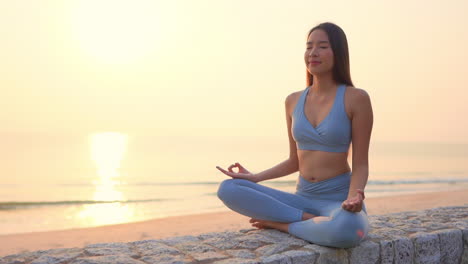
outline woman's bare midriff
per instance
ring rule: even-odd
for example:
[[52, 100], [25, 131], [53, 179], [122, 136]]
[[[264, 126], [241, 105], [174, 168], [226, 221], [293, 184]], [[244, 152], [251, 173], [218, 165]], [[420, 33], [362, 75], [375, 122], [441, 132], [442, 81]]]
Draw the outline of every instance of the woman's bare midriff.
[[302, 150], [298, 150], [299, 170], [300, 175], [305, 179], [312, 182], [317, 182], [329, 179], [349, 171], [351, 170], [347, 160], [348, 153], [339, 153], [318, 151]]

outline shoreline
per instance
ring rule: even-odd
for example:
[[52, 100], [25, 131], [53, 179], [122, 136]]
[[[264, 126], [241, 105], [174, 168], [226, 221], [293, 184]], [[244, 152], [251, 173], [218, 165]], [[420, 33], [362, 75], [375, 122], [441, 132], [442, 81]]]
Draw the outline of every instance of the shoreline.
[[[139, 240], [159, 239], [177, 236], [196, 235], [212, 232], [232, 231], [241, 229], [252, 228], [248, 222], [249, 218], [231, 211], [223, 211], [221, 212], [207, 213], [191, 215], [175, 216], [129, 223], [95, 227], [15, 234], [0, 235], [0, 256], [2, 256], [30, 251], [58, 248], [83, 247], [90, 244], [117, 242], [127, 242]], [[378, 215], [398, 212], [422, 210], [444, 206], [455, 206], [468, 205], [468, 189], [463, 190], [419, 193], [396, 196], [388, 196], [365, 198], [368, 215]]]

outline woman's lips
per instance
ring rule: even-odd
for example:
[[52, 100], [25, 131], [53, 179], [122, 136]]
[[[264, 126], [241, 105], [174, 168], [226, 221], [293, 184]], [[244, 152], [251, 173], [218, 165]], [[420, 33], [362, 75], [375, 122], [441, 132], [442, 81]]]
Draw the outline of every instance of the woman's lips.
[[317, 65], [321, 63], [322, 62], [315, 61], [313, 61], [311, 62], [308, 63], [312, 65]]

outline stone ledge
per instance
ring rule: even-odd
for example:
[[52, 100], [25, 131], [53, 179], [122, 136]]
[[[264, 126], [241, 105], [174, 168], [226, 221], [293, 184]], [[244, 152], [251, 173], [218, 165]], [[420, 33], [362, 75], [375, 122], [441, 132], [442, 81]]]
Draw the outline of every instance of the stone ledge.
[[249, 229], [230, 232], [209, 233], [196, 236], [187, 236], [156, 240], [147, 240], [124, 243], [105, 243], [89, 245], [84, 248], [52, 249], [11, 255], [0, 258], [0, 264], [100, 264], [109, 263], [116, 264], [123, 263], [148, 264], [152, 263], [167, 264], [209, 263], [224, 264], [303, 264], [337, 263], [341, 264], [392, 263], [468, 263], [468, 206], [444, 207], [421, 211], [404, 212], [384, 215], [370, 216], [371, 232], [359, 246], [348, 249], [336, 249], [313, 244], [276, 230], [265, 230]]

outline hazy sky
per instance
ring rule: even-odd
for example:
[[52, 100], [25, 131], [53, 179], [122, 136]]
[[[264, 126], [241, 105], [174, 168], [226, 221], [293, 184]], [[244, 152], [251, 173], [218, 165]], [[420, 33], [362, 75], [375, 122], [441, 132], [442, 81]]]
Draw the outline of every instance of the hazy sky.
[[288, 1], [143, 1], [60, 1], [0, 1], [0, 84], [2, 89], [0, 118], [2, 132], [49, 133], [90, 133], [98, 131], [116, 131], [145, 135], [206, 135], [285, 136], [284, 99], [288, 94], [305, 88], [305, 68], [303, 56], [307, 31], [319, 22], [330, 21], [340, 25], [347, 34], [350, 50], [352, 76], [355, 86], [365, 89], [371, 95], [375, 118], [373, 141], [430, 141], [467, 142], [468, 128], [467, 124], [468, 42], [468, 18], [465, 14], [468, 7], [467, 1]]
[[[2, 183], [74, 180], [97, 175], [96, 166], [91, 159], [90, 135], [101, 132], [119, 132], [128, 135], [128, 149], [121, 164], [121, 172], [131, 177], [178, 177], [191, 180], [218, 176], [214, 165], [225, 166], [235, 161], [245, 162], [251, 170], [258, 171], [274, 165], [288, 155], [284, 102], [287, 95], [305, 88], [305, 68], [303, 57], [308, 30], [320, 22], [330, 21], [340, 25], [347, 34], [350, 49], [351, 71], [355, 86], [366, 90], [371, 95], [375, 118], [372, 142], [410, 141], [468, 143], [467, 105], [468, 71], [467, 1], [280, 1], [210, 1], [204, 0], [130, 1], [100, 0], [14, 1], [0, 0], [0, 86], [2, 90], [0, 118], [0, 152]], [[112, 156], [114, 143], [104, 144], [102, 157]], [[371, 151], [371, 171], [379, 172], [379, 168]], [[406, 164], [391, 164], [394, 170], [405, 170]]]

